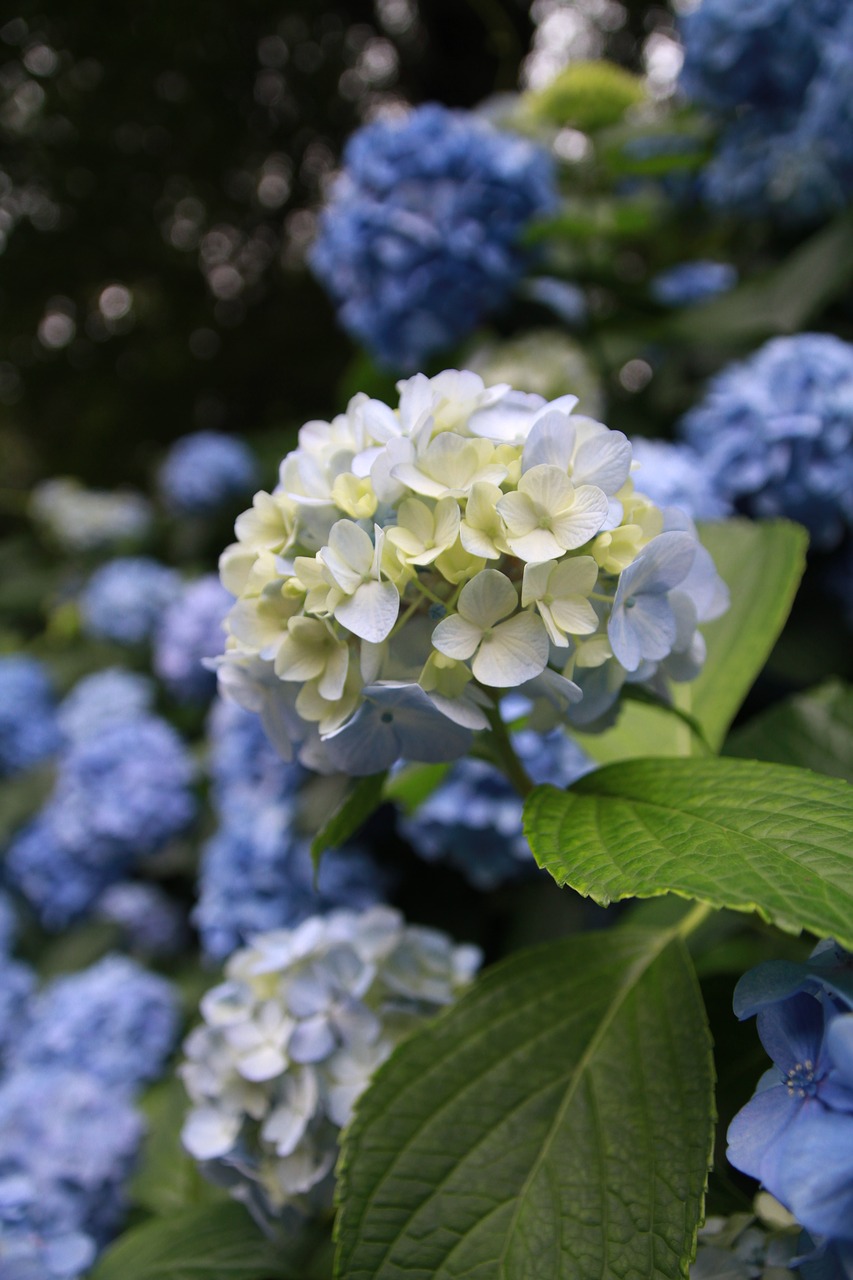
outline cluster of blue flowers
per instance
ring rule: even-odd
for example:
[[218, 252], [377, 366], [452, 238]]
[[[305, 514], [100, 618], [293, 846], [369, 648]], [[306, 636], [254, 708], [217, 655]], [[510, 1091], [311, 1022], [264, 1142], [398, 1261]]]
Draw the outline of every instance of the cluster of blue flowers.
[[485, 119], [429, 103], [401, 119], [375, 121], [355, 133], [345, 149], [343, 171], [335, 183], [311, 257], [312, 268], [338, 305], [343, 326], [367, 347], [382, 364], [405, 372], [420, 366], [427, 357], [468, 335], [482, 318], [504, 304], [526, 265], [519, 236], [533, 217], [553, 210], [556, 204], [553, 167], [547, 154], [526, 140], [497, 131]]
[[97, 1253], [121, 1225], [126, 1209], [124, 1187], [133, 1165], [145, 1125], [133, 1102], [141, 1085], [160, 1076], [178, 1033], [177, 1001], [169, 983], [116, 954], [82, 972], [56, 979], [36, 995], [34, 977], [22, 964], [16, 967], [29, 977], [27, 996], [17, 1007], [14, 1038], [8, 1040], [0, 1074], [0, 1275], [9, 1280], [73, 1280], [92, 1265]]
[[216, 687], [216, 673], [204, 666], [204, 661], [218, 656], [225, 646], [224, 619], [233, 602], [233, 597], [222, 587], [217, 574], [208, 574], [185, 586], [179, 596], [166, 607], [154, 637], [153, 670], [174, 697], [183, 702], [203, 703], [212, 697]]
[[57, 723], [54, 691], [46, 669], [38, 660], [19, 654], [0, 658], [0, 778], [28, 769], [47, 758], [57, 749], [60, 739]]
[[699, 260], [679, 264], [660, 273], [650, 281], [650, 291], [656, 302], [668, 307], [683, 307], [698, 303], [728, 291], [737, 284], [738, 276], [736, 268], [730, 264], [711, 260]]
[[712, 380], [703, 400], [684, 417], [678, 430], [701, 457], [703, 466], [720, 493], [739, 509], [759, 517], [785, 516], [806, 525], [815, 546], [831, 551], [853, 526], [853, 346], [830, 334], [801, 334], [772, 340], [747, 359], [729, 366]]
[[[460, 872], [476, 889], [488, 891], [534, 870], [535, 864], [522, 830], [523, 801], [502, 774], [484, 762], [467, 756], [454, 764], [440, 785], [413, 814], [401, 821], [401, 831], [419, 856], [428, 861], [442, 861]], [[593, 766], [580, 746], [558, 729], [543, 735], [527, 729], [512, 734], [512, 746], [532, 781], [566, 787]]]
[[231, 703], [218, 702], [213, 705], [209, 722], [211, 801], [218, 819], [217, 830], [204, 846], [194, 921], [200, 932], [203, 950], [210, 959], [223, 960], [257, 933], [276, 928], [295, 926], [310, 917], [343, 905], [360, 909], [382, 899], [386, 881], [374, 861], [364, 851], [350, 846], [324, 853], [316, 887], [308, 833], [298, 830], [298, 790], [307, 775], [299, 765], [283, 763], [266, 739], [258, 717]]
[[94, 638], [111, 640], [123, 645], [140, 645], [150, 639], [165, 608], [180, 595], [181, 579], [176, 571], [148, 557], [120, 557], [109, 561], [95, 570], [80, 596], [81, 621], [85, 631]]
[[633, 457], [639, 465], [633, 477], [636, 489], [662, 508], [679, 507], [695, 520], [711, 520], [722, 519], [732, 514], [732, 502], [723, 490], [701, 453], [688, 444], [634, 437], [632, 441]]
[[166, 508], [173, 514], [186, 517], [212, 516], [218, 513], [232, 501], [243, 498], [257, 483], [257, 466], [253, 453], [245, 443], [236, 437], [216, 431], [200, 431], [180, 438], [170, 449], [161, 466], [158, 477], [159, 488]]
[[[195, 815], [196, 803], [192, 790], [194, 767], [184, 744], [171, 725], [140, 706], [141, 688], [137, 678], [104, 672], [70, 695], [71, 706], [61, 719], [74, 730], [58, 759], [55, 785], [42, 811], [15, 837], [7, 856], [7, 877], [27, 899], [47, 928], [61, 928], [89, 912], [106, 887], [123, 879], [138, 861], [155, 853], [172, 838], [187, 828]], [[119, 693], [123, 681], [130, 695], [126, 703], [110, 702], [104, 691]], [[91, 718], [87, 717], [87, 696], [90, 692]]]
[[777, 214], [788, 220], [808, 222], [845, 206], [853, 192], [853, 12], [845, 0], [768, 0], [747, 6], [738, 0], [704, 0], [698, 9], [684, 17], [681, 24], [685, 55], [680, 84], [685, 93], [720, 119], [722, 129], [717, 151], [700, 178], [703, 195], [712, 206], [758, 216]]
[[754, 1096], [732, 1121], [728, 1134], [728, 1158], [735, 1167], [759, 1180], [801, 1223], [824, 1258], [836, 1263], [835, 1275], [853, 1276], [853, 958], [831, 942], [822, 942], [805, 965], [778, 960], [764, 963], [743, 977], [735, 990], [735, 1011], [741, 1019], [757, 1014], [758, 1033], [774, 1064], [761, 1078]]

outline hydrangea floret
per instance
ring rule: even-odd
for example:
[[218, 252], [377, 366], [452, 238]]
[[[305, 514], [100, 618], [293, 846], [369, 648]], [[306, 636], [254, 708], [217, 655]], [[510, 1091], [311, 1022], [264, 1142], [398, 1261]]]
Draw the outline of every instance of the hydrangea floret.
[[339, 1129], [348, 1122], [354, 1105], [375, 1071], [407, 1032], [456, 998], [480, 965], [478, 948], [454, 944], [443, 932], [406, 924], [399, 913], [387, 907], [375, 907], [364, 912], [340, 911], [307, 920], [297, 928], [255, 935], [252, 945], [235, 953], [226, 966], [226, 981], [207, 992], [201, 1003], [203, 1022], [188, 1036], [181, 1073], [193, 1104], [183, 1129], [183, 1144], [214, 1180], [223, 1182], [263, 1220], [274, 1219], [288, 1206], [307, 1207], [329, 1202]]
[[473, 732], [490, 727], [502, 692], [516, 688], [552, 705], [551, 726], [578, 705], [588, 726], [611, 709], [625, 680], [665, 687], [667, 678], [691, 679], [700, 669], [704, 649], [696, 626], [726, 609], [726, 591], [684, 512], [660, 509], [633, 487], [631, 444], [624, 435], [574, 411], [575, 396], [550, 401], [500, 385], [488, 388], [474, 372], [449, 370], [430, 379], [421, 374], [400, 383], [397, 410], [361, 394], [332, 423], [310, 422], [300, 432], [299, 445], [281, 464], [279, 485], [236, 521], [237, 540], [221, 557], [222, 582], [238, 598], [226, 621], [228, 644], [219, 664], [222, 693], [261, 715], [281, 754], [321, 770], [368, 774], [387, 768], [399, 757], [437, 763], [466, 753]]

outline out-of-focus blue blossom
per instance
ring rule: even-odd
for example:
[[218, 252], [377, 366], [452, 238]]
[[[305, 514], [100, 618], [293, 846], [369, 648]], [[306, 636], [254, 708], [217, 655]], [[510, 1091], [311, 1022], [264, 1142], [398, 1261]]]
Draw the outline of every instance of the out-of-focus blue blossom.
[[213, 702], [207, 724], [208, 754], [208, 770], [220, 794], [227, 790], [230, 795], [250, 791], [257, 801], [282, 799], [293, 794], [307, 774], [300, 765], [283, 761], [265, 734], [260, 717], [233, 702], [218, 698]]
[[716, 114], [723, 126], [716, 152], [699, 182], [710, 205], [756, 216], [775, 214], [788, 221], [811, 222], [845, 206], [853, 193], [853, 107], [850, 100], [853, 87], [853, 13], [845, 0], [814, 0], [806, 6], [797, 0], [765, 0], [747, 5], [731, 0], [708, 0], [681, 21], [685, 55], [680, 84], [687, 94]]
[[523, 282], [519, 290], [522, 295], [548, 308], [556, 317], [568, 326], [580, 326], [586, 322], [588, 315], [588, 308], [586, 294], [579, 286], [555, 277], [537, 277]]
[[335, 183], [310, 260], [314, 271], [338, 303], [341, 323], [385, 365], [402, 370], [414, 370], [431, 353], [449, 346], [471, 332], [483, 317], [503, 304], [522, 273], [526, 261], [518, 240], [524, 227], [535, 216], [553, 210], [557, 201], [552, 160], [543, 150], [518, 137], [500, 132], [480, 117], [428, 103], [401, 119], [375, 121], [356, 132], [346, 148], [342, 173]]
[[232, 501], [245, 496], [257, 484], [258, 472], [256, 460], [249, 446], [237, 437], [216, 431], [200, 431], [183, 437], [172, 445], [159, 471], [158, 482], [164, 503], [172, 513], [182, 516], [206, 516], [215, 514]]
[[67, 1280], [82, 1273], [121, 1224], [126, 1207], [123, 1186], [131, 1170], [143, 1130], [141, 1119], [124, 1092], [105, 1088], [102, 1081], [86, 1073], [53, 1066], [10, 1072], [0, 1085], [0, 1274], [14, 1280]]
[[11, 1069], [30, 1070], [56, 1066], [87, 1073], [112, 1089], [136, 1090], [142, 1083], [159, 1077], [179, 1031], [177, 996], [167, 980], [145, 970], [130, 958], [113, 953], [86, 970], [54, 979], [32, 1002], [27, 1026], [11, 1053]]
[[649, 497], [659, 508], [677, 507], [683, 510], [694, 520], [709, 520], [724, 519], [732, 513], [732, 504], [717, 488], [714, 476], [703, 457], [689, 445], [636, 437], [632, 441], [633, 458], [641, 465], [633, 474], [634, 488]]
[[811, 0], [807, 5], [798, 0], [755, 0], [747, 5], [738, 0], [704, 0], [696, 10], [682, 17], [680, 27], [685, 51], [680, 84], [686, 94], [704, 106], [721, 109], [734, 109], [746, 103], [759, 107], [783, 110], [800, 101], [819, 66], [827, 42], [847, 8], [846, 0]]
[[167, 607], [181, 592], [181, 580], [177, 572], [147, 557], [121, 557], [108, 562], [93, 573], [80, 596], [81, 621], [86, 632], [95, 637], [130, 645], [143, 643], [149, 639]]
[[77, 742], [97, 735], [110, 725], [135, 718], [150, 710], [154, 700], [154, 686], [146, 676], [115, 667], [102, 670], [81, 679], [61, 703], [58, 714], [59, 725], [65, 739], [70, 742]]
[[110, 885], [99, 898], [95, 906], [96, 917], [118, 926], [122, 932], [124, 945], [133, 951], [149, 957], [168, 956], [177, 952], [188, 942], [188, 931], [184, 913], [179, 905], [162, 889], [156, 885], [138, 881], [128, 881]]
[[20, 654], [0, 657], [0, 777], [15, 773], [37, 764], [56, 750], [60, 743], [53, 688], [45, 667], [36, 659]]
[[220, 583], [218, 575], [211, 573], [184, 587], [180, 596], [166, 608], [155, 634], [153, 656], [153, 670], [176, 698], [188, 702], [203, 702], [211, 698], [216, 688], [216, 673], [203, 665], [203, 660], [217, 656], [224, 650], [225, 636], [222, 625], [226, 614], [234, 602], [233, 597]]
[[87, 911], [107, 886], [123, 878], [137, 860], [150, 855], [187, 827], [195, 814], [196, 802], [191, 790], [195, 770], [186, 748], [170, 724], [148, 715], [106, 726], [99, 735], [73, 744], [61, 760], [56, 786], [45, 808], [16, 838], [7, 855], [9, 881], [25, 895], [47, 928], [60, 928]]
[[316, 890], [309, 840], [294, 831], [294, 802], [261, 802], [247, 791], [220, 802], [220, 827], [204, 848], [199, 881], [199, 898], [193, 916], [206, 956], [221, 961], [260, 931], [297, 925], [310, 916], [322, 914], [341, 906], [358, 909], [380, 902], [387, 884], [371, 856], [354, 847], [329, 850], [322, 857]]
[[742, 510], [760, 517], [784, 516], [806, 525], [816, 546], [831, 550], [853, 524], [853, 346], [830, 334], [802, 334], [772, 339], [747, 360], [728, 366], [710, 382], [705, 398], [681, 420], [680, 432], [703, 458], [705, 467], [720, 489]]
[[28, 966], [5, 955], [0, 955], [0, 1068], [4, 1065], [26, 1026], [36, 981], [34, 972]]
[[679, 264], [657, 275], [650, 281], [650, 291], [653, 298], [661, 304], [670, 307], [690, 306], [730, 290], [738, 283], [738, 273], [731, 264], [708, 260], [698, 260]]
[[137, 542], [144, 538], [151, 526], [153, 515], [151, 505], [142, 495], [129, 491], [101, 491], [85, 489], [78, 481], [68, 478], [55, 478], [38, 484], [32, 492], [29, 510], [31, 517], [51, 534], [63, 548], [71, 552], [83, 552], [110, 548], [124, 542]]
[[850, 957], [833, 945], [823, 944], [807, 965], [797, 966], [772, 962], [745, 976], [735, 993], [735, 1007], [745, 1015], [756, 1011], [759, 1035], [775, 1065], [760, 1078], [755, 1095], [730, 1124], [728, 1158], [737, 1168], [759, 1179], [816, 1239], [850, 1241], [853, 1218], [853, 1007]]
[[[503, 776], [489, 764], [466, 757], [454, 764], [441, 784], [411, 817], [401, 819], [401, 831], [418, 855], [429, 861], [443, 861], [462, 873], [473, 886], [485, 892], [536, 868], [522, 829], [523, 801]], [[593, 766], [580, 746], [559, 730], [544, 735], [526, 729], [512, 735], [513, 748], [533, 781], [566, 787]]]

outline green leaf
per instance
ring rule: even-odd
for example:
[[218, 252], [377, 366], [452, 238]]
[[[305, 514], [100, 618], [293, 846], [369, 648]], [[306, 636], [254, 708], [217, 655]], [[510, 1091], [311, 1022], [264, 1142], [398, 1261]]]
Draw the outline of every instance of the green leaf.
[[[722, 617], [701, 627], [707, 643], [707, 659], [699, 676], [692, 682], [675, 686], [676, 707], [697, 722], [711, 748], [719, 750], [731, 723], [769, 655], [787, 619], [805, 564], [806, 534], [801, 527], [786, 521], [755, 522], [739, 519], [700, 526], [700, 536], [730, 592], [730, 607]], [[578, 735], [586, 752], [603, 764], [645, 756], [680, 756], [703, 754], [704, 748], [691, 731], [672, 714], [655, 707], [626, 704], [615, 727], [602, 735]]]
[[704, 303], [692, 306], [661, 326], [659, 336], [691, 343], [731, 346], [781, 333], [796, 333], [808, 325], [831, 301], [845, 292], [853, 276], [853, 216], [844, 214], [814, 235], [786, 258], [780, 267], [762, 278], [750, 280], [739, 287]]
[[190, 1210], [165, 1218], [156, 1218], [125, 1233], [102, 1256], [91, 1273], [90, 1280], [271, 1280], [304, 1280], [302, 1251], [294, 1245], [292, 1263], [273, 1242], [266, 1238], [242, 1206], [228, 1202]]
[[323, 853], [328, 849], [338, 847], [353, 836], [381, 803], [386, 772], [359, 778], [317, 833], [311, 844], [311, 854], [316, 872]]
[[622, 931], [577, 937], [513, 956], [488, 972], [460, 1002], [403, 1044], [377, 1075], [345, 1136], [340, 1169], [337, 1276], [344, 1280], [625, 1280], [673, 1280], [686, 1275], [701, 1210], [712, 1136], [712, 1071], [709, 1039], [701, 999], [683, 944], [671, 932]]
[[853, 688], [839, 681], [830, 681], [814, 690], [791, 698], [754, 718], [729, 736], [724, 754], [803, 767], [853, 783]]
[[534, 789], [525, 806], [525, 833], [538, 863], [557, 880], [602, 903], [629, 897], [652, 897], [668, 892], [741, 911], [757, 910], [762, 917], [790, 933], [805, 929], [821, 936], [834, 936], [844, 947], [853, 947], [853, 791], [843, 782], [780, 765], [708, 758], [701, 760], [644, 760], [608, 766], [579, 780], [567, 793], [548, 786]]
[[384, 790], [384, 798], [397, 804], [408, 814], [414, 813], [442, 783], [451, 768], [449, 762], [438, 764], [412, 764], [404, 767], [387, 780]]

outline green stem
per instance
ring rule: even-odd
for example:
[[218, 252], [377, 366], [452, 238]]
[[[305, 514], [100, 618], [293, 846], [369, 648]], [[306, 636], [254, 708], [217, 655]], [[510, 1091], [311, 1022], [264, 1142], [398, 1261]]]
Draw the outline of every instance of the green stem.
[[673, 931], [677, 935], [684, 939], [688, 937], [700, 927], [703, 922], [713, 914], [714, 909], [710, 904], [697, 902], [693, 907], [680, 921]]
[[433, 602], [442, 606], [446, 607], [445, 601], [427, 587], [417, 577], [413, 580], [413, 585], [425, 596]]
[[506, 726], [501, 718], [499, 710], [496, 706], [486, 712], [490, 725], [489, 743], [492, 749], [495, 761], [515, 788], [521, 798], [526, 798], [533, 789], [535, 785], [528, 775], [514, 749]]

